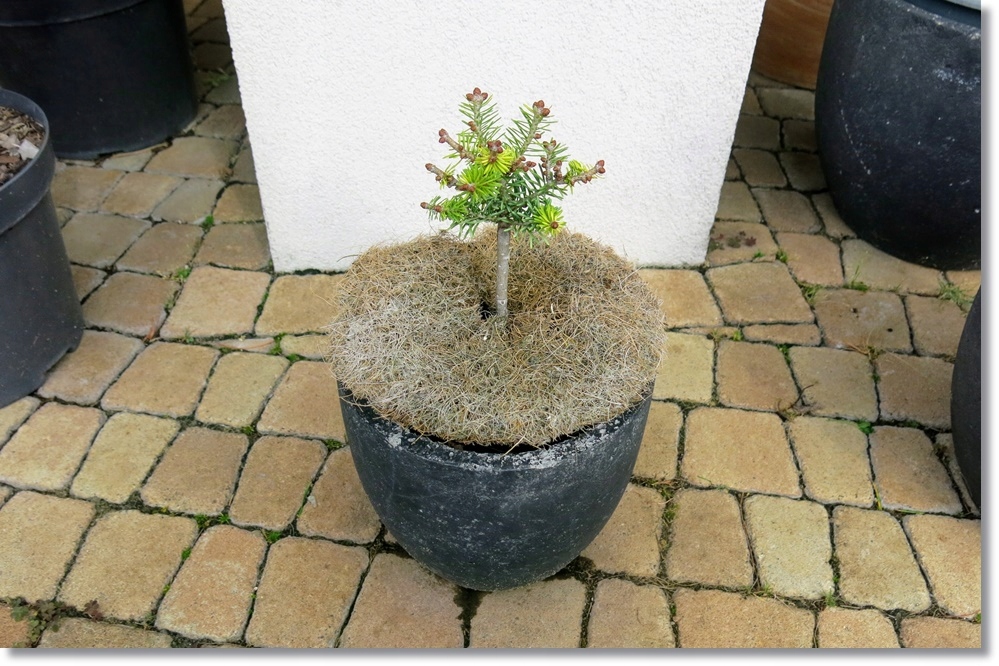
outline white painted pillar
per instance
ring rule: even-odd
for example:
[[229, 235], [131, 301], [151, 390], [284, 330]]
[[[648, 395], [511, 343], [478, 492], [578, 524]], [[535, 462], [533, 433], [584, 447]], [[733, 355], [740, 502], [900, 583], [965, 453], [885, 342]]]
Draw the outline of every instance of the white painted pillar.
[[276, 271], [308, 269], [341, 270], [371, 244], [438, 230], [418, 205], [439, 191], [423, 164], [444, 161], [437, 133], [442, 126], [455, 134], [462, 126], [457, 104], [477, 85], [494, 96], [504, 119], [516, 118], [518, 106], [542, 98], [558, 121], [552, 133], [580, 161], [606, 160], [607, 176], [577, 190], [563, 202], [568, 226], [609, 244], [640, 266], [700, 264], [704, 259], [765, 0], [604, 0], [600, 2], [533, 0], [407, 2], [374, 0], [223, 0]]

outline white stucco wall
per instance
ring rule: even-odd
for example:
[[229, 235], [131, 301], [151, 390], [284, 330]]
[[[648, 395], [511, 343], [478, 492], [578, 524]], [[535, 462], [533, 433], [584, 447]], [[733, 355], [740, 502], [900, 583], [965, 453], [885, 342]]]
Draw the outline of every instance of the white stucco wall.
[[504, 119], [514, 118], [519, 106], [543, 98], [558, 122], [552, 133], [580, 161], [606, 160], [607, 176], [581, 188], [563, 202], [568, 226], [604, 241], [640, 265], [694, 265], [703, 261], [758, 32], [764, 0], [609, 0], [571, 3], [566, 0], [504, 0], [489, 3], [455, 0], [427, 2], [367, 0], [223, 0], [257, 174], [275, 270], [342, 269], [371, 244], [439, 229], [418, 205], [439, 191], [424, 163], [443, 163], [444, 147], [437, 142], [438, 129], [461, 130], [458, 104], [475, 85], [494, 95]]

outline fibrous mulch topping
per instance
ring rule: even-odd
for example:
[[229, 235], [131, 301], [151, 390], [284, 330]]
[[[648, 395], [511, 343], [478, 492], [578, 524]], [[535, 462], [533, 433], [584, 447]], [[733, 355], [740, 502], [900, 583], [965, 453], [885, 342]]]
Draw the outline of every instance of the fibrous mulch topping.
[[11, 179], [37, 155], [44, 139], [44, 128], [32, 118], [9, 107], [0, 106], [0, 186]]
[[486, 313], [495, 296], [496, 242], [492, 227], [468, 242], [443, 234], [396, 245], [371, 248], [356, 260], [340, 285], [337, 316], [331, 324], [329, 360], [335, 377], [383, 416], [420, 433], [455, 442], [537, 446], [610, 419], [640, 401], [656, 374], [665, 338], [665, 325], [659, 302], [633, 268], [610, 249], [580, 234], [561, 233], [547, 247], [514, 240], [509, 280], [510, 314], [508, 322]]

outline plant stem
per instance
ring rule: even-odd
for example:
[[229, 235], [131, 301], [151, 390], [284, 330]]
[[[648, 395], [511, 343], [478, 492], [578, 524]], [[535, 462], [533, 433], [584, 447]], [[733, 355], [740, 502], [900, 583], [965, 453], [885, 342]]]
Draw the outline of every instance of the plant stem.
[[507, 225], [500, 223], [497, 227], [497, 266], [496, 299], [496, 316], [505, 318], [508, 314], [508, 286], [511, 231]]

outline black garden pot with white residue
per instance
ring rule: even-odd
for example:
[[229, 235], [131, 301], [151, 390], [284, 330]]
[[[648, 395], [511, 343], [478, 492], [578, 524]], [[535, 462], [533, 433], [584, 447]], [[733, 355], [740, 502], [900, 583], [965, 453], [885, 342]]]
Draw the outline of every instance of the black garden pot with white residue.
[[506, 589], [534, 582], [556, 573], [576, 557], [597, 536], [619, 503], [633, 470], [649, 412], [651, 389], [642, 401], [618, 417], [537, 449], [507, 454], [464, 450], [422, 436], [381, 417], [370, 406], [357, 402], [341, 384], [340, 404], [353, 459], [363, 487], [383, 523], [409, 554], [433, 572], [464, 587], [479, 590]]

